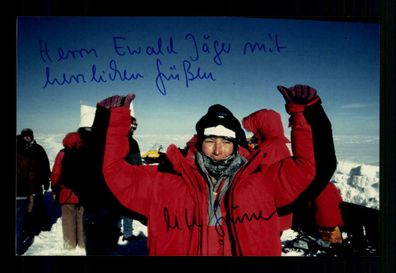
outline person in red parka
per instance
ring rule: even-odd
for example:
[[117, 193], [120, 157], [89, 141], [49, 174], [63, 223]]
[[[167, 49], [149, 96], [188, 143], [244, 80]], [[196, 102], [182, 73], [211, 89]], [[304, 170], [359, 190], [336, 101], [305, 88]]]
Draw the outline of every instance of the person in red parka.
[[[238, 147], [246, 144], [245, 134], [239, 122], [229, 109], [219, 104], [210, 106], [207, 113], [196, 123], [197, 144], [188, 151], [185, 157], [175, 145], [169, 145], [166, 155], [170, 168], [160, 168], [160, 166], [137, 166], [129, 164], [123, 159], [128, 152], [128, 134], [130, 123], [129, 103], [135, 98], [133, 94], [109, 97], [98, 103], [97, 107], [109, 109], [110, 120], [107, 130], [103, 166], [103, 173], [107, 184], [112, 192], [124, 206], [147, 217], [148, 221], [148, 243], [149, 255], [248, 256], [281, 256], [281, 248], [279, 220], [277, 208], [292, 203], [309, 184], [317, 174], [317, 159], [326, 161], [327, 169], [319, 169], [320, 172], [334, 172], [336, 162], [330, 162], [333, 158], [328, 149], [324, 149], [318, 159], [314, 153], [314, 149], [322, 149], [313, 140], [314, 126], [320, 126], [320, 131], [331, 134], [331, 125], [325, 114], [315, 89], [305, 85], [297, 85], [289, 88], [277, 86], [286, 101], [286, 109], [290, 116], [293, 157], [288, 157], [269, 165], [265, 163], [266, 151], [258, 148], [248, 159], [238, 153]], [[322, 141], [327, 142], [329, 137], [323, 137]]]
[[79, 133], [75, 132], [70, 132], [64, 137], [63, 142], [64, 149], [60, 150], [55, 159], [51, 176], [51, 187], [53, 190], [54, 194], [58, 195], [56, 198], [61, 206], [63, 239], [65, 249], [75, 249], [77, 246], [84, 249], [83, 222], [83, 208], [80, 203], [77, 195], [71, 187], [67, 186], [68, 184], [75, 183], [70, 181], [64, 181], [74, 176], [69, 173], [65, 173], [73, 171], [65, 168], [64, 163], [65, 154], [81, 148], [83, 144], [80, 137]]
[[[267, 151], [266, 161], [268, 165], [290, 156], [290, 152], [286, 144], [290, 142], [285, 136], [282, 122], [280, 114], [273, 110], [266, 109], [262, 109], [243, 118], [242, 123], [243, 127], [248, 131], [253, 133], [252, 139], [255, 139], [251, 143], [253, 146], [252, 151], [259, 147]], [[312, 200], [305, 200], [308, 206], [312, 207], [314, 216], [312, 219], [306, 218], [307, 225], [314, 225], [322, 236], [323, 240], [333, 243], [342, 243], [340, 228], [343, 224], [341, 210], [339, 206], [342, 201], [340, 193], [333, 183], [328, 183], [322, 191], [316, 194]], [[294, 207], [294, 210], [286, 214], [280, 215], [279, 219], [281, 232], [292, 227], [293, 211], [298, 210], [304, 210], [299, 213], [302, 214], [307, 212], [305, 206]]]

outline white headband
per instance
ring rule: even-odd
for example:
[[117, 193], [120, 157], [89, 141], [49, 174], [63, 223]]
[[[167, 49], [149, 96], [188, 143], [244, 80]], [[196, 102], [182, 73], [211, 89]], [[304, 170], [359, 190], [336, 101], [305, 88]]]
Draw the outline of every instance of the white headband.
[[217, 136], [227, 137], [230, 138], [236, 138], [236, 133], [233, 131], [227, 128], [222, 125], [218, 125], [215, 127], [211, 127], [205, 128], [204, 133], [204, 135], [208, 136], [212, 135]]

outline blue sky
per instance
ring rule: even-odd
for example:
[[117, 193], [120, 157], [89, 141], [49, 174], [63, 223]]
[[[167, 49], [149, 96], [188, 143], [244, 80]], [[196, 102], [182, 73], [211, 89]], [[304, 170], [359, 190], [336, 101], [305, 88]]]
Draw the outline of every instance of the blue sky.
[[[78, 129], [80, 102], [93, 106], [103, 98], [116, 94], [135, 93], [134, 109], [139, 125], [139, 134], [188, 134], [194, 132], [196, 122], [207, 110], [211, 104], [220, 103], [229, 108], [239, 119], [261, 108], [270, 108], [281, 112], [285, 123], [288, 117], [284, 112], [284, 100], [275, 88], [279, 84], [289, 86], [299, 83], [306, 83], [316, 88], [323, 101], [324, 107], [333, 125], [334, 135], [356, 135], [379, 136], [379, 78], [380, 74], [379, 53], [379, 24], [369, 23], [251, 18], [225, 17], [18, 17], [17, 29], [17, 133], [27, 126], [40, 133], [64, 133]], [[260, 48], [252, 48], [256, 43]]]

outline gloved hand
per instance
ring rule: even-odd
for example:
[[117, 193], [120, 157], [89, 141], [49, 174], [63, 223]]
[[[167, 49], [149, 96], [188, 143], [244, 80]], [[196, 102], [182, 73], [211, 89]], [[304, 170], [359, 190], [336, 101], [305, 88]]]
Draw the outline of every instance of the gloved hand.
[[98, 103], [99, 106], [103, 107], [108, 109], [118, 107], [124, 107], [129, 108], [130, 104], [133, 100], [135, 98], [135, 94], [131, 93], [130, 93], [125, 96], [114, 95], [103, 100]]
[[308, 103], [317, 97], [317, 90], [307, 85], [297, 85], [287, 88], [283, 86], [279, 85], [277, 88], [283, 96], [287, 104], [290, 103], [304, 105]]

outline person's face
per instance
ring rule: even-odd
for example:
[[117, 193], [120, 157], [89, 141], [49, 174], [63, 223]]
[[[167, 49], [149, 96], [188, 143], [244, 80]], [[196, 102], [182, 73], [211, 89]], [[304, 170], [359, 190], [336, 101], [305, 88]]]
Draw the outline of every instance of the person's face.
[[203, 141], [202, 146], [202, 151], [205, 155], [209, 157], [215, 161], [223, 160], [225, 159], [233, 153], [234, 147], [234, 143], [229, 140], [225, 138], [221, 137], [208, 137]]
[[26, 143], [30, 143], [32, 141], [32, 137], [29, 135], [24, 135], [23, 138]]
[[130, 132], [133, 133], [137, 128], [137, 124], [136, 120], [131, 123]]

